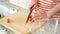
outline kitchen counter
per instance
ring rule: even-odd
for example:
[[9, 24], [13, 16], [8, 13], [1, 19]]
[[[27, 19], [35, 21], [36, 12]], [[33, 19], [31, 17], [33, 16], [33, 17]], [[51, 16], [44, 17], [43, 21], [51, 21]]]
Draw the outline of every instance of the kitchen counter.
[[[30, 33], [29, 29], [31, 25], [31, 22], [30, 22], [27, 24], [25, 23], [27, 19], [29, 13], [28, 10], [23, 10], [25, 9], [21, 10], [18, 12], [8, 16], [1, 19], [0, 20], [0, 24], [1, 24], [7, 28], [12, 30], [13, 31], [18, 34], [29, 34]], [[41, 26], [43, 26], [41, 25], [45, 23], [44, 22], [42, 23], [37, 24], [34, 28], [34, 32], [36, 30]], [[9, 18], [10, 19], [10, 23], [8, 23], [6, 22], [6, 18]]]

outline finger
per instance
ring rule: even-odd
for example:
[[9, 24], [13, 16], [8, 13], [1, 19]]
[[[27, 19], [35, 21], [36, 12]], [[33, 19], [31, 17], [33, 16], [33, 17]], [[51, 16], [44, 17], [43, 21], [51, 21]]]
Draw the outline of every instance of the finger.
[[55, 14], [57, 15], [52, 16], [52, 18], [59, 18], [60, 20], [60, 13]]

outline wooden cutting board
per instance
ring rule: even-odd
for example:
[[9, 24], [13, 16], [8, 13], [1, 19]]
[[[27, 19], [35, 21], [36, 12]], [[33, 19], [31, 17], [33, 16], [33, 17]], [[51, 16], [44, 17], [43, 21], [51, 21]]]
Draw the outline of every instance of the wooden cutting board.
[[[32, 24], [34, 24], [30, 22], [27, 24], [25, 23], [27, 19], [29, 12], [24, 12], [28, 10], [23, 10], [21, 11], [20, 11], [16, 13], [3, 18], [0, 20], [0, 24], [1, 24], [7, 28], [13, 31], [18, 34], [29, 34], [30, 33], [29, 29], [31, 25]], [[33, 28], [34, 32], [36, 30], [44, 24], [44, 22], [36, 24]], [[7, 18], [11, 19], [10, 20], [10, 22], [8, 24], [6, 21]]]

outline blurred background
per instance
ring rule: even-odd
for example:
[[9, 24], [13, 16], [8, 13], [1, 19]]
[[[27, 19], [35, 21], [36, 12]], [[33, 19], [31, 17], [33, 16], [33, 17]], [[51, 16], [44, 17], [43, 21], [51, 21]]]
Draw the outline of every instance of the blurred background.
[[32, 1], [30, 0], [0, 0], [0, 17], [2, 17], [7, 16], [16, 12], [19, 10], [22, 10], [24, 7], [24, 9], [28, 9], [28, 4]]

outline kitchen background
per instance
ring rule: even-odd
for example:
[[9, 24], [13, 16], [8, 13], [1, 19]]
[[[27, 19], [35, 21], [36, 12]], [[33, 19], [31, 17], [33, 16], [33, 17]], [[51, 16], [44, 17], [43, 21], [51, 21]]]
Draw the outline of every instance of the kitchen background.
[[[2, 15], [2, 18], [3, 16], [7, 16], [16, 12], [16, 10], [19, 10], [20, 8], [19, 7], [25, 8], [24, 9], [28, 9], [28, 6], [31, 1], [31, 0], [0, 0], [0, 13]], [[18, 7], [18, 6], [20, 6]], [[11, 10], [12, 9], [12, 10]]]

